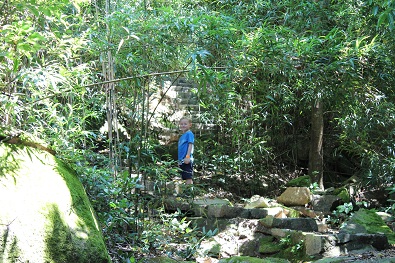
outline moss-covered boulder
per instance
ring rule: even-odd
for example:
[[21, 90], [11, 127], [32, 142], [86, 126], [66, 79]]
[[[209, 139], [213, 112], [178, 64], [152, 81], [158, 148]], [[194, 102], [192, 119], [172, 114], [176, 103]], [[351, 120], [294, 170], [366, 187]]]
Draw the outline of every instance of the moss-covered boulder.
[[395, 243], [395, 234], [378, 214], [373, 210], [364, 209], [360, 209], [351, 216], [351, 217], [341, 229], [344, 232], [355, 234], [363, 233], [372, 234], [378, 234], [382, 233], [387, 237], [389, 244], [394, 245]]
[[111, 262], [103, 240], [102, 234], [93, 210], [82, 185], [72, 170], [50, 153], [36, 147], [29, 147], [25, 145], [1, 143], [0, 148], [0, 248], [2, 262], [28, 262], [85, 263], [89, 262], [100, 263]]

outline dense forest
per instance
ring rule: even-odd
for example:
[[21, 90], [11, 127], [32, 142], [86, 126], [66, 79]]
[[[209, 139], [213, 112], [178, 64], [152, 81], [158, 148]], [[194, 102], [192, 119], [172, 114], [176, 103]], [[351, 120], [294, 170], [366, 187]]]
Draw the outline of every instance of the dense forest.
[[[0, 4], [0, 78], [1, 126], [11, 132], [27, 132], [48, 143], [58, 157], [69, 163], [78, 174], [98, 215], [108, 247], [114, 262], [129, 262], [146, 254], [165, 252], [167, 244], [179, 239], [192, 244], [197, 242], [195, 234], [181, 225], [175, 226], [163, 215], [161, 224], [147, 219], [146, 208], [161, 201], [161, 194], [147, 198], [140, 189], [140, 175], [159, 186], [178, 177], [172, 143], [160, 143], [161, 131], [154, 123], [175, 131], [179, 125], [171, 116], [155, 114], [152, 95], [162, 88], [161, 83], [182, 78], [194, 83], [200, 112], [193, 120], [195, 127], [211, 127], [206, 131], [201, 129], [195, 143], [195, 186], [200, 192], [240, 199], [258, 195], [274, 197], [279, 193], [286, 182], [303, 174], [308, 174], [316, 188], [336, 187], [353, 176], [356, 186], [355, 199], [368, 191], [376, 191], [386, 198], [385, 209], [392, 211], [389, 193], [394, 190], [393, 179], [395, 172], [395, 73], [394, 2], [382, 0], [309, 1], [235, 0], [50, 0], [2, 0]], [[168, 227], [173, 235], [163, 236], [163, 227]], [[192, 256], [193, 250], [183, 256]]]

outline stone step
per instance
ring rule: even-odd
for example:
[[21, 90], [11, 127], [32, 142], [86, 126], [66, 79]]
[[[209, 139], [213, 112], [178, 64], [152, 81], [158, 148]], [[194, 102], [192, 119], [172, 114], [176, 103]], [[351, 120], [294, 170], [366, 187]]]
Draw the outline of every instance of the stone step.
[[172, 87], [167, 91], [166, 96], [173, 99], [176, 98], [186, 98], [197, 97], [197, 95], [196, 93], [192, 91], [190, 87]]
[[180, 108], [185, 109], [191, 112], [191, 115], [195, 114], [199, 114], [199, 113], [201, 110], [200, 106], [195, 104], [191, 104], [187, 103], [183, 104], [180, 103], [179, 106]]
[[193, 98], [188, 99], [176, 98], [172, 100], [172, 104], [170, 107], [168, 104], [170, 103], [168, 102], [162, 102], [161, 106], [166, 106], [167, 104], [169, 107], [169, 109], [177, 110], [186, 110], [199, 112], [202, 111], [206, 111], [202, 108], [201, 108], [197, 100]]
[[175, 86], [188, 86], [186, 87], [196, 86], [196, 84], [184, 78], [178, 78], [177, 80], [172, 83]]
[[179, 85], [170, 87], [169, 91], [170, 90], [173, 90], [177, 92], [178, 93], [186, 93], [195, 94], [195, 88], [192, 86], [185, 84], [183, 85]]

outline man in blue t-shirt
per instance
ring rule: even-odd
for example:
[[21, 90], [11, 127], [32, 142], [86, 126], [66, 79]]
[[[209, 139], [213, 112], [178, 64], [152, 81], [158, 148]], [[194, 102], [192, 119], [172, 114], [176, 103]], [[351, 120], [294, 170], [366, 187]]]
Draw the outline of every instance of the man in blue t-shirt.
[[180, 168], [182, 169], [181, 174], [182, 179], [185, 180], [186, 184], [193, 184], [192, 175], [193, 177], [193, 161], [194, 139], [194, 134], [190, 129], [192, 125], [192, 121], [189, 119], [184, 117], [179, 120], [179, 127], [182, 132], [183, 133], [179, 139], [178, 144], [178, 163]]

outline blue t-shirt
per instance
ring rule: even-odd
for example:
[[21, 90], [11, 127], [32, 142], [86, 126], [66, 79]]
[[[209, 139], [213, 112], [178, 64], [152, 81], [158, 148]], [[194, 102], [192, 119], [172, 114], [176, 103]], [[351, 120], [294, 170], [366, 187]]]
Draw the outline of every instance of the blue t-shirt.
[[[188, 149], [188, 147], [190, 143], [194, 144], [194, 135], [192, 131], [189, 130], [180, 136], [178, 143], [178, 159], [179, 161], [183, 160], [186, 156]], [[193, 148], [195, 147], [192, 147], [192, 150], [190, 156], [191, 162], [193, 162]]]

